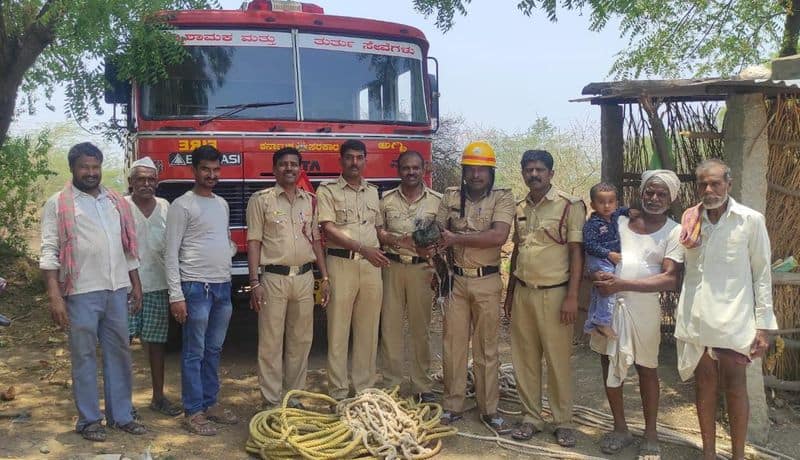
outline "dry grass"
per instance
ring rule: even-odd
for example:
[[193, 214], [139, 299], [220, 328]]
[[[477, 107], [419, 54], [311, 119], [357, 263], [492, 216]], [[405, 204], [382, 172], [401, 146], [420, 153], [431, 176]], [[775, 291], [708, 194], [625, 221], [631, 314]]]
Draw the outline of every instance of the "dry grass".
[[[769, 183], [800, 192], [800, 102], [795, 98], [780, 97], [768, 103], [768, 113], [770, 117], [769, 132], [769, 140], [770, 144], [768, 178]], [[800, 224], [800, 198], [782, 193], [770, 188], [767, 197], [766, 221], [772, 246], [773, 259], [785, 258], [791, 255], [800, 256], [800, 239], [796, 238]], [[773, 286], [773, 297], [775, 312], [781, 328], [796, 328], [800, 323], [800, 286]], [[800, 380], [800, 352], [787, 348], [776, 360], [773, 372], [779, 379]], [[793, 338], [800, 338], [796, 333]]]

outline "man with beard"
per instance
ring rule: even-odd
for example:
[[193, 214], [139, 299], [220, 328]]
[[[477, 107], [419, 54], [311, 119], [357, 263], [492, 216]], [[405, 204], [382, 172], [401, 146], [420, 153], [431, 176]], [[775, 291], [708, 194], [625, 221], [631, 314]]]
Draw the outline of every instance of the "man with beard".
[[[313, 338], [314, 280], [312, 268], [315, 261], [322, 275], [323, 307], [327, 305], [329, 281], [318, 229], [314, 196], [298, 187], [297, 180], [302, 159], [299, 151], [291, 146], [275, 151], [272, 161], [276, 184], [272, 187], [256, 192], [249, 200], [247, 210], [248, 263], [251, 289], [250, 307], [258, 313], [259, 342], [258, 351], [259, 384], [265, 408], [273, 407], [281, 402], [282, 391], [305, 388], [308, 358]], [[300, 403], [293, 399], [288, 402], [291, 407], [301, 407]]]
[[622, 255], [621, 264], [617, 265], [616, 274], [605, 272], [595, 272], [595, 285], [603, 295], [617, 294], [617, 303], [612, 325], [618, 336], [615, 340], [593, 334], [590, 343], [591, 349], [600, 354], [606, 394], [614, 420], [614, 431], [605, 434], [601, 440], [601, 450], [607, 454], [614, 455], [634, 441], [625, 419], [623, 399], [623, 384], [629, 367], [633, 363], [638, 374], [645, 423], [644, 438], [639, 448], [639, 458], [653, 460], [660, 457], [656, 425], [660, 389], [657, 371], [661, 329], [661, 309], [658, 292], [675, 290], [678, 286], [682, 251], [678, 242], [680, 230], [678, 224], [666, 216], [671, 203], [677, 198], [681, 182], [673, 171], [665, 170], [649, 170], [642, 173], [640, 189], [642, 212], [631, 218], [621, 216], [618, 221]]
[[746, 368], [751, 360], [762, 356], [768, 348], [768, 331], [779, 329], [772, 307], [771, 254], [770, 243], [763, 215], [737, 202], [729, 196], [732, 180], [729, 167], [719, 159], [705, 160], [696, 169], [697, 194], [703, 202], [686, 211], [682, 220], [681, 242], [685, 249], [685, 276], [676, 315], [675, 336], [677, 340], [679, 372], [683, 380], [695, 376], [697, 409], [703, 444], [703, 459], [716, 459], [716, 417], [720, 388], [724, 391], [732, 441], [732, 459], [743, 459], [749, 418], [749, 403], [746, 385]]
[[514, 248], [511, 260], [511, 273], [504, 306], [506, 315], [512, 318], [511, 333], [512, 359], [524, 415], [521, 425], [511, 434], [515, 439], [527, 440], [546, 427], [542, 414], [542, 358], [547, 364], [549, 401], [555, 427], [554, 434], [558, 444], [563, 447], [575, 447], [576, 439], [572, 425], [573, 385], [571, 362], [574, 323], [577, 314], [578, 294], [583, 267], [582, 230], [586, 215], [585, 205], [579, 198], [575, 198], [552, 186], [554, 160], [550, 153], [543, 150], [527, 150], [521, 158], [522, 176], [530, 191], [516, 206]]
[[417, 151], [406, 151], [398, 156], [398, 171], [401, 181], [400, 186], [385, 193], [380, 204], [386, 229], [378, 232], [391, 265], [383, 269], [383, 302], [381, 314], [381, 347], [383, 366], [384, 386], [391, 388], [402, 383], [405, 357], [405, 346], [403, 320], [405, 311], [408, 317], [411, 354], [410, 373], [412, 391], [421, 402], [433, 402], [435, 398], [429, 373], [431, 362], [429, 328], [431, 317], [433, 294], [431, 287], [433, 272], [425, 257], [419, 256], [411, 237], [416, 224], [428, 223], [434, 221], [442, 196], [424, 185], [422, 179], [425, 169], [425, 162]]
[[193, 188], [173, 201], [168, 212], [166, 262], [169, 292], [170, 310], [177, 322], [183, 325], [181, 368], [182, 400], [185, 416], [184, 425], [189, 432], [205, 436], [216, 435], [216, 429], [209, 421], [224, 424], [236, 424], [239, 418], [218, 404], [220, 355], [232, 310], [231, 295], [231, 259], [236, 250], [228, 232], [229, 208], [225, 200], [212, 192], [219, 180], [221, 154], [214, 146], [204, 145], [192, 151], [192, 169], [195, 181]]
[[143, 294], [141, 311], [129, 314], [129, 335], [140, 337], [148, 353], [151, 374], [152, 394], [150, 409], [168, 416], [175, 416], [181, 414], [181, 408], [168, 400], [164, 395], [164, 356], [169, 324], [169, 305], [165, 265], [166, 233], [166, 221], [169, 204], [165, 199], [156, 197], [155, 193], [158, 183], [158, 172], [156, 166], [150, 157], [144, 157], [134, 162], [131, 167], [128, 179], [131, 195], [125, 197], [131, 207], [135, 223], [140, 260], [139, 272]]
[[367, 149], [361, 141], [347, 140], [340, 147], [340, 164], [343, 174], [335, 181], [326, 182], [320, 185], [317, 192], [319, 203], [318, 219], [327, 238], [327, 254], [326, 261], [331, 283], [331, 297], [327, 312], [328, 354], [328, 375], [329, 395], [336, 399], [346, 398], [349, 394], [348, 371], [348, 345], [352, 328], [352, 357], [351, 366], [352, 384], [356, 392], [373, 387], [375, 380], [378, 333], [382, 295], [381, 268], [389, 265], [389, 261], [379, 247], [378, 230], [383, 224], [377, 187], [366, 182], [362, 176], [366, 161]]
[[443, 229], [440, 249], [452, 248], [454, 274], [452, 292], [445, 308], [443, 329], [443, 360], [444, 384], [442, 424], [450, 424], [462, 418], [466, 394], [468, 356], [471, 328], [473, 365], [476, 398], [481, 420], [500, 434], [507, 434], [512, 429], [497, 412], [499, 397], [498, 371], [499, 365], [498, 347], [500, 302], [502, 291], [502, 281], [499, 274], [500, 248], [507, 240], [514, 214], [514, 199], [511, 190], [493, 188], [496, 162], [494, 150], [486, 141], [469, 143], [462, 155], [462, 186], [448, 188], [443, 196], [437, 215], [437, 221]]
[[142, 289], [138, 274], [138, 259], [135, 223], [128, 202], [115, 192], [101, 185], [103, 153], [95, 146], [87, 142], [75, 145], [68, 152], [68, 163], [73, 178], [63, 189], [48, 199], [44, 207], [41, 229], [42, 237], [40, 265], [50, 302], [50, 311], [53, 321], [59, 326], [69, 330], [69, 340], [73, 395], [78, 414], [76, 430], [85, 439], [98, 442], [106, 440], [106, 431], [101, 423], [103, 416], [99, 407], [96, 348], [99, 340], [103, 364], [105, 414], [107, 426], [116, 427], [135, 435], [145, 434], [146, 429], [134, 420], [131, 401], [132, 375], [127, 326], [128, 304], [134, 313], [141, 308]]

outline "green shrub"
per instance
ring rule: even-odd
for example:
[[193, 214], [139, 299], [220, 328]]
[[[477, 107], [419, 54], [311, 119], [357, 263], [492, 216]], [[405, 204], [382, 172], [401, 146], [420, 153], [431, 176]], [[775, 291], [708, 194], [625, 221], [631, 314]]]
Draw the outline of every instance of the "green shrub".
[[40, 181], [55, 174], [49, 169], [48, 154], [51, 145], [48, 131], [43, 131], [34, 136], [9, 137], [0, 149], [0, 246], [13, 252], [24, 253], [28, 247], [25, 233], [38, 223], [38, 214], [41, 209], [39, 201], [41, 197]]

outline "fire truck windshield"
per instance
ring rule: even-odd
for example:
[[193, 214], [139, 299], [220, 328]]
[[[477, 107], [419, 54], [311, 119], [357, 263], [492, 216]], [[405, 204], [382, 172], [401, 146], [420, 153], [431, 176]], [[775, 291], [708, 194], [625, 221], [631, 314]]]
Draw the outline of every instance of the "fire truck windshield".
[[[248, 46], [187, 46], [188, 56], [183, 62], [169, 69], [169, 78], [154, 85], [144, 85], [142, 89], [142, 114], [148, 119], [208, 118], [228, 112], [229, 108], [219, 107], [248, 103], [254, 101], [294, 101], [296, 93], [292, 49], [288, 47], [275, 48]], [[249, 107], [227, 118], [270, 119], [296, 119], [296, 103], [291, 103], [277, 106]]]
[[[270, 31], [193, 30], [183, 29], [175, 32], [186, 45], [188, 57], [181, 63], [170, 68], [168, 78], [153, 85], [143, 85], [141, 92], [142, 115], [147, 119], [202, 119], [208, 121], [219, 118], [304, 120], [313, 121], [351, 121], [420, 124], [428, 124], [424, 81], [422, 49], [416, 43], [335, 35]], [[240, 111], [230, 111], [224, 108], [248, 104], [254, 101], [300, 101], [300, 107], [295, 103], [263, 107], [251, 104]]]

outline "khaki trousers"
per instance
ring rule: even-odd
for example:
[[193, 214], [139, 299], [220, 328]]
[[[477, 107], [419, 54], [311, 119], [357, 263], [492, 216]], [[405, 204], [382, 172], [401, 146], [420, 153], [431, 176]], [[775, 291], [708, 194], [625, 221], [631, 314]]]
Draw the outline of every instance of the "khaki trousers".
[[308, 358], [313, 338], [313, 311], [314, 305], [313, 290], [314, 274], [310, 271], [302, 275], [290, 277], [271, 273], [263, 274], [260, 281], [265, 291], [265, 299], [258, 316], [259, 337], [258, 350], [259, 385], [263, 397], [268, 404], [277, 404], [281, 402], [282, 390], [305, 389]]
[[384, 386], [391, 388], [403, 382], [403, 367], [405, 359], [405, 349], [403, 313], [407, 311], [409, 322], [409, 333], [411, 354], [410, 375], [413, 393], [431, 392], [433, 382], [428, 374], [431, 366], [429, 327], [431, 319], [433, 292], [431, 288], [432, 270], [427, 263], [407, 264], [393, 262], [383, 270], [383, 298], [381, 314], [381, 351], [383, 368]]
[[337, 399], [344, 399], [349, 394], [348, 371], [348, 358], [349, 340], [352, 328], [351, 378], [353, 387], [357, 392], [374, 386], [376, 374], [376, 361], [382, 292], [381, 270], [364, 259], [354, 260], [328, 255], [326, 261], [331, 284], [331, 296], [327, 310], [328, 360], [327, 370], [330, 395]]
[[548, 397], [555, 427], [568, 427], [571, 423], [573, 404], [573, 384], [571, 359], [573, 342], [573, 326], [561, 324], [561, 306], [567, 292], [567, 287], [544, 289], [533, 289], [517, 284], [514, 293], [512, 309], [511, 340], [512, 360], [515, 372], [517, 388], [523, 406], [524, 422], [532, 423], [538, 430], [544, 430], [546, 423], [542, 417], [542, 357], [547, 364], [548, 376]]
[[498, 344], [500, 305], [502, 282], [498, 273], [480, 278], [468, 278], [454, 275], [452, 295], [447, 304], [444, 317], [443, 352], [444, 390], [442, 407], [446, 410], [460, 412], [464, 410], [467, 380], [467, 356], [470, 339], [470, 326], [472, 326], [472, 344], [473, 370], [475, 377], [475, 388], [477, 404], [481, 414], [495, 414], [499, 398], [498, 375], [499, 369]]

